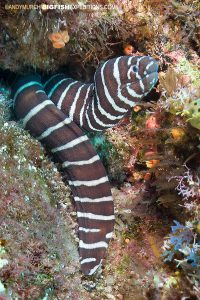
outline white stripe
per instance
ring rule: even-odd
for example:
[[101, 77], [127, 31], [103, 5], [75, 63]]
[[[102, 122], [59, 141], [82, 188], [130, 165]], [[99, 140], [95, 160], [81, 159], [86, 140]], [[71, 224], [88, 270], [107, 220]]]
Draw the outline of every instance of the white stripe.
[[56, 77], [61, 75], [65, 75], [61, 73], [58, 73], [54, 75], [47, 80], [43, 85], [44, 89], [48, 83]]
[[[144, 93], [144, 85], [142, 79], [142, 78], [139, 74], [139, 72], [138, 73], [137, 71], [136, 76], [139, 80], [139, 83], [142, 90]], [[139, 59], [138, 57], [137, 65], [136, 63], [138, 70], [139, 71], [139, 64], [142, 59], [142, 58]]]
[[129, 68], [128, 72], [127, 73], [127, 77], [130, 81], [131, 79], [131, 75], [133, 71], [132, 68]]
[[31, 81], [21, 86], [20, 87], [16, 92], [13, 99], [13, 104], [14, 106], [17, 97], [23, 90], [29, 87], [34, 85], [38, 85], [42, 87], [43, 87], [42, 84], [36, 81]]
[[76, 93], [76, 95], [71, 106], [69, 113], [69, 117], [73, 120], [74, 113], [75, 113], [77, 101], [79, 100], [80, 93], [84, 86], [84, 84], [82, 84], [78, 89]]
[[82, 185], [90, 187], [92, 186], [96, 186], [103, 183], [108, 182], [108, 180], [107, 176], [100, 178], [96, 180], [82, 181], [76, 180], [78, 181], [68, 181], [70, 185], [76, 186], [80, 186]]
[[131, 65], [131, 64], [133, 57], [129, 57], [128, 62], [128, 66]]
[[151, 67], [150, 66], [154, 64], [154, 61], [152, 61], [146, 66], [146, 70], [147, 70]]
[[58, 109], [61, 109], [63, 101], [67, 93], [71, 87], [71, 86], [75, 85], [78, 81], [73, 81], [75, 82], [70, 83], [62, 93], [59, 100], [57, 104]]
[[[132, 65], [131, 68], [129, 68], [127, 75], [128, 79], [131, 79], [131, 74], [133, 71], [138, 79], [137, 75], [138, 76], [139, 75], [137, 71], [136, 74], [133, 70], [134, 65]], [[143, 57], [139, 57], [138, 59], [137, 57], [137, 61], [136, 66], [138, 69], [139, 72], [139, 64], [142, 58]], [[140, 75], [139, 77], [141, 78]]]
[[152, 88], [155, 84], [157, 80], [155, 77], [150, 83], [152, 85], [151, 90]]
[[86, 110], [86, 118], [89, 128], [93, 130], [94, 131], [102, 131], [102, 129], [98, 129], [93, 127], [91, 124], [90, 120], [88, 116], [88, 112], [89, 104]]
[[95, 229], [97, 228], [93, 229], [81, 227], [79, 227], [79, 231], [82, 231], [88, 233], [92, 232], [93, 233], [99, 232], [102, 230], [98, 229]]
[[80, 125], [82, 128], [83, 124], [83, 116], [85, 108], [85, 106], [87, 102], [89, 93], [91, 88], [92, 88], [93, 84], [91, 84], [88, 88], [86, 94], [85, 98], [84, 98], [82, 107], [80, 113]]
[[[142, 78], [139, 74], [139, 73], [140, 72], [136, 72], [135, 74], [136, 78], [140, 81], [138, 81], [143, 92], [144, 92], [144, 85], [142, 81]], [[136, 68], [137, 66], [138, 70], [139, 71], [139, 64], [143, 57], [141, 57], [137, 59]], [[128, 75], [128, 79], [131, 79], [131, 73], [133, 72], [132, 68], [129, 68]]]
[[46, 94], [44, 90], [38, 90], [35, 92], [36, 94], [41, 93], [45, 93]]
[[[125, 115], [123, 114], [121, 114], [117, 116], [112, 115], [104, 110], [104, 109], [101, 105], [100, 100], [97, 93], [96, 93], [95, 97], [96, 96], [97, 103], [97, 107], [100, 113], [105, 116], [110, 120], [116, 120], [123, 119], [121, 118]], [[95, 98], [93, 97], [92, 101], [95, 101]], [[97, 91], [96, 86], [96, 82], [95, 84], [95, 88]]]
[[[128, 80], [129, 79], [131, 79], [131, 73], [134, 72], [132, 68], [133, 68], [134, 65], [132, 65], [129, 69], [127, 73]], [[139, 63], [141, 59], [142, 58], [137, 58], [137, 62], [136, 65], [139, 71]], [[127, 65], [131, 65], [131, 61], [127, 63], [129, 64]], [[138, 72], [134, 73], [136, 74], [136, 78], [138, 73]], [[132, 61], [132, 58], [131, 59]]]
[[108, 244], [106, 242], [102, 241], [95, 243], [89, 243], [91, 244], [85, 243], [81, 240], [79, 242], [79, 247], [85, 249], [90, 249], [103, 248], [107, 248], [108, 246]]
[[106, 238], [109, 239], [111, 239], [113, 235], [113, 232], [110, 232], [106, 234]]
[[106, 216], [104, 215], [98, 215], [91, 213], [84, 213], [77, 211], [77, 217], [80, 218], [84, 218], [97, 220], [101, 220], [106, 221], [113, 220], [115, 219], [114, 215], [110, 215]]
[[74, 199], [76, 202], [87, 203], [93, 203], [104, 202], [108, 202], [113, 201], [113, 200], [112, 196], [103, 197], [94, 199], [85, 197], [86, 198], [80, 198], [75, 196]]
[[55, 148], [52, 149], [51, 152], [54, 153], [58, 151], [61, 151], [62, 150], [71, 148], [85, 141], [88, 141], [88, 137], [85, 135], [80, 137], [79, 137], [61, 146], [59, 146]]
[[[130, 85], [131, 87], [132, 83], [130, 83], [126, 85], [127, 90], [129, 94], [130, 95], [135, 98], [141, 98], [145, 95], [143, 94], [137, 94], [133, 89], [129, 87]], [[132, 106], [136, 105], [135, 104], [135, 102], [134, 101], [130, 101], [132, 102]]]
[[[135, 103], [134, 101], [131, 101], [127, 98], [122, 95], [121, 90], [121, 85], [119, 69], [119, 62], [120, 58], [121, 57], [117, 58], [114, 64], [114, 68], [113, 73], [115, 80], [116, 78], [117, 84], [117, 97], [126, 104], [132, 107], [136, 104]], [[138, 98], [140, 98], [144, 95], [140, 95], [134, 94], [140, 97]], [[128, 83], [126, 86], [128, 87]], [[130, 84], [132, 84], [131, 82]]]
[[91, 269], [88, 275], [90, 275], [94, 274], [101, 264], [101, 263], [95, 266], [95, 267]]
[[87, 160], [77, 161], [65, 161], [62, 165], [63, 168], [67, 167], [71, 165], [82, 165], [80, 166], [85, 165], [92, 164], [94, 162], [99, 160], [100, 159], [98, 155], [95, 155], [95, 156]]
[[[119, 112], [126, 113], [127, 111], [127, 110], [116, 105], [116, 102], [115, 104], [114, 100], [109, 93], [109, 92], [106, 85], [104, 78], [104, 72], [103, 74], [106, 65], [108, 62], [109, 61], [105, 62], [101, 69], [101, 79], [102, 81], [105, 94], [106, 97], [108, 101], [112, 106], [114, 110]], [[112, 79], [113, 78], [109, 79], [112, 80]]]
[[[144, 93], [144, 86], [141, 76], [138, 74], [139, 83], [142, 90]], [[140, 76], [141, 79], [139, 79]]]
[[49, 100], [46, 100], [36, 106], [32, 109], [29, 112], [23, 119], [23, 126], [25, 127], [28, 121], [40, 111], [45, 107], [49, 105], [52, 105], [53, 103], [53, 102]]
[[60, 122], [57, 124], [51, 127], [50, 127], [46, 130], [38, 137], [36, 138], [39, 140], [40, 140], [47, 137], [48, 136], [54, 131], [62, 127], [71, 123], [71, 120], [68, 118], [67, 117], [64, 121]]
[[81, 262], [79, 263], [83, 264], [92, 262], [96, 261], [96, 258], [88, 258], [81, 260]]
[[101, 126], [105, 128], [113, 127], [115, 124], [106, 124], [104, 123], [96, 116], [95, 111], [94, 105], [94, 101], [92, 101], [92, 113], [96, 123]]
[[65, 78], [61, 80], [55, 84], [48, 94], [48, 96], [50, 99], [52, 95], [59, 85], [63, 82], [68, 80], [70, 78]]

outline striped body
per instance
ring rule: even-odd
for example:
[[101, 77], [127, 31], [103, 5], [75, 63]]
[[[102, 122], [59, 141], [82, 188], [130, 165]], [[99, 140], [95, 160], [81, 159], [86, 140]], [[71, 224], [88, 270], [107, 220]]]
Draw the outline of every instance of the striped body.
[[[30, 131], [32, 135], [48, 147], [56, 160], [61, 164], [64, 177], [68, 179], [76, 204], [79, 227], [79, 246], [81, 269], [84, 274], [92, 275], [101, 263], [113, 231], [114, 221], [114, 214], [113, 203], [110, 186], [105, 170], [97, 154], [91, 145], [83, 130], [92, 131], [100, 131], [115, 125], [127, 112], [139, 100], [153, 87], [157, 80], [157, 64], [151, 57], [122, 57], [115, 59], [111, 59], [98, 68], [95, 75], [93, 84], [85, 84], [66, 77], [62, 74], [55, 75], [46, 82], [42, 84], [38, 75], [32, 75], [19, 79], [13, 87], [14, 107], [17, 117], [23, 121], [24, 128]], [[136, 65], [138, 72], [131, 70]]]

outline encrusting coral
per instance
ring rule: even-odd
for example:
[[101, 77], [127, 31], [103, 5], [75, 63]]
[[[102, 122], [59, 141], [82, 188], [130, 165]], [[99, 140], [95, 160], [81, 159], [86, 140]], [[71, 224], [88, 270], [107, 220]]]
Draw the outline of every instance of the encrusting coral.
[[[0, 298], [5, 299], [89, 299], [144, 300], [153, 299], [200, 299], [199, 237], [200, 238], [199, 174], [200, 156], [199, 124], [200, 116], [199, 67], [200, 63], [198, 55], [199, 37], [198, 13], [199, 2], [195, 0], [173, 1], [160, 0], [128, 1], [115, 1], [115, 8], [99, 10], [90, 9], [58, 10], [11, 10], [0, 7], [2, 34], [0, 41], [0, 68], [22, 73], [28, 70], [36, 70], [44, 73], [53, 72], [63, 67], [75, 78], [91, 81], [96, 67], [99, 62], [121, 55], [151, 55], [160, 62], [159, 83], [143, 102], [133, 108], [132, 112], [118, 126], [108, 130], [104, 134], [90, 135], [92, 142], [103, 162], [113, 186], [112, 191], [115, 203], [115, 214], [116, 218], [115, 233], [102, 273], [95, 278], [82, 278], [78, 270], [77, 242], [74, 234], [76, 230], [74, 209], [70, 201], [70, 189], [63, 184], [55, 166], [38, 143], [34, 140], [17, 125], [10, 107], [9, 90], [5, 85], [0, 85], [0, 141], [1, 180], [0, 185], [1, 217], [0, 256]], [[113, 4], [113, 1], [95, 1], [96, 4]], [[15, 2], [5, 0], [3, 4], [11, 4]], [[66, 2], [57, 0], [56, 5]], [[80, 1], [70, 1], [75, 5]], [[89, 2], [81, 1], [85, 5]]]
[[54, 33], [49, 34], [49, 39], [52, 43], [53, 47], [57, 49], [63, 48], [65, 45], [65, 44], [69, 42], [69, 38], [68, 31], [66, 30], [64, 31], [62, 31]]
[[[12, 70], [17, 70], [22, 72], [28, 68], [38, 69], [46, 72], [51, 70], [55, 71], [61, 66], [65, 65], [72, 62], [76, 64], [76, 76], [86, 75], [85, 68], [94, 68], [100, 61], [120, 54], [119, 49], [128, 44], [140, 53], [153, 54], [162, 60], [162, 52], [165, 56], [173, 50], [174, 45], [183, 40], [186, 47], [195, 48], [198, 46], [198, 30], [197, 17], [198, 4], [195, 0], [188, 4], [186, 0], [181, 3], [174, 1], [165, 1], [161, 0], [153, 1], [101, 1], [96, 1], [95, 5], [89, 1], [72, 1], [68, 3], [69, 7], [65, 9], [59, 9], [59, 5], [56, 9], [43, 9], [44, 1], [36, 1], [37, 9], [27, 9], [20, 7], [21, 1], [10, 1], [4, 0], [1, 7], [1, 24], [2, 30], [0, 60], [0, 67]], [[49, 39], [58, 35], [62, 35], [66, 35], [57, 43], [52, 43]], [[63, 1], [55, 1], [50, 4], [60, 5], [67, 4]], [[89, 5], [84, 8], [85, 4]]]

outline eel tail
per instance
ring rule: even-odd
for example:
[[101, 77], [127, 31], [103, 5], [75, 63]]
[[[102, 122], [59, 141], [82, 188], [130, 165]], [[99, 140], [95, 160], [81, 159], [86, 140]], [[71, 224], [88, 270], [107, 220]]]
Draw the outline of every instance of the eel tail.
[[114, 211], [110, 185], [104, 167], [86, 135], [74, 122], [55, 106], [53, 102], [48, 98], [41, 83], [40, 76], [36, 75], [30, 75], [21, 78], [14, 83], [13, 88], [13, 92], [14, 108], [17, 118], [22, 120], [23, 127], [31, 133], [34, 137], [40, 141], [50, 150], [53, 155], [55, 160], [61, 164], [64, 175], [67, 179], [71, 188], [76, 205], [79, 228], [79, 247], [81, 270], [86, 275], [93, 275], [101, 263], [113, 231], [114, 221]]

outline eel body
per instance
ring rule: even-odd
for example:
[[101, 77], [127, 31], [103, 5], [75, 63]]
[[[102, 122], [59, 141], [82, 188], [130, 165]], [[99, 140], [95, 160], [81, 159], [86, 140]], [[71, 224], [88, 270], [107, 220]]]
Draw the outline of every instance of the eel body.
[[116, 125], [130, 109], [151, 90], [157, 81], [157, 74], [158, 66], [156, 61], [148, 56], [141, 57], [125, 56], [109, 60], [98, 67], [94, 76], [94, 82], [90, 84], [85, 84], [67, 77], [63, 74], [57, 74], [49, 78], [46, 82], [42, 82], [39, 75], [30, 75], [19, 78], [13, 85], [14, 108], [17, 118], [22, 120], [23, 125], [33, 136], [44, 144], [53, 154], [55, 160], [61, 164], [63, 174], [68, 181], [71, 188], [76, 205], [79, 228], [79, 248], [81, 269], [84, 274], [93, 275], [101, 263], [113, 231], [114, 223], [114, 208], [110, 184], [103, 165], [84, 131], [101, 131]]

